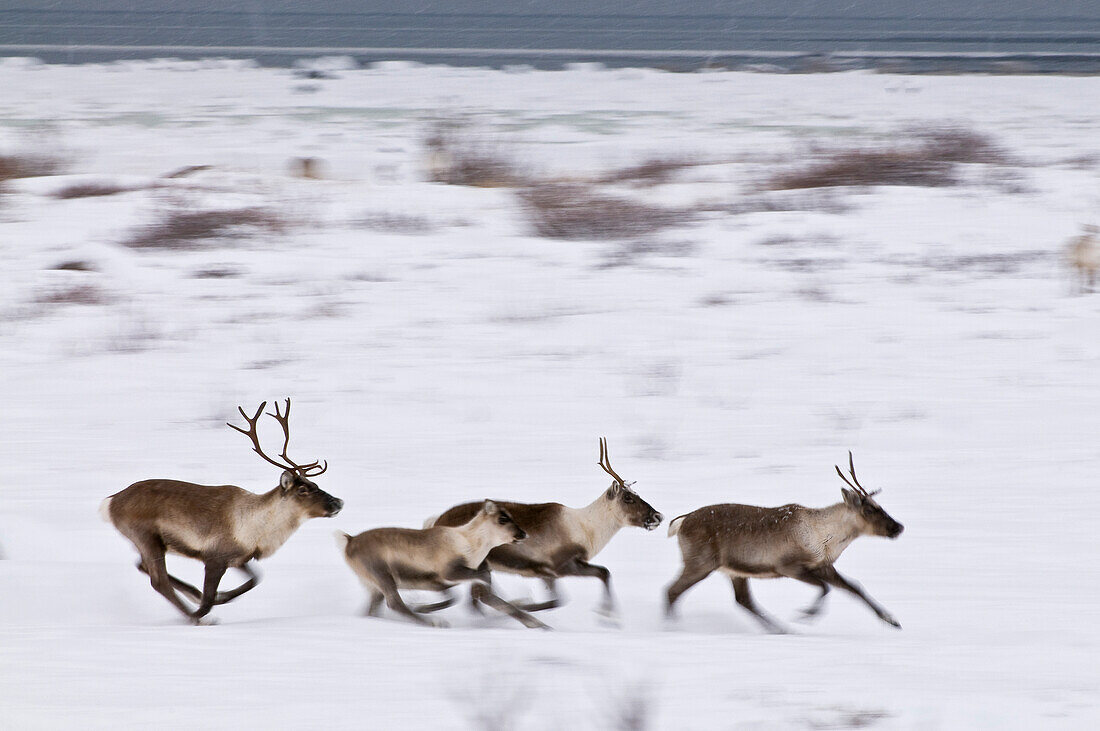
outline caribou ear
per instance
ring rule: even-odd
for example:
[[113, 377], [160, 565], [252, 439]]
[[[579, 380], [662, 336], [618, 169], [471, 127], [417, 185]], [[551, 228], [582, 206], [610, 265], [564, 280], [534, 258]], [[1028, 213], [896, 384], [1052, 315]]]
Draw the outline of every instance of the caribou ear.
[[483, 502], [482, 511], [486, 514], [492, 516], [498, 514], [500, 510], [499, 506], [491, 500], [487, 499]]
[[614, 481], [605, 493], [605, 497], [610, 500], [615, 498], [618, 495], [621, 488], [618, 482]]
[[282, 473], [280, 480], [280, 487], [285, 492], [290, 490], [294, 486], [295, 476], [293, 472], [289, 470], [287, 470]]
[[841, 491], [845, 504], [853, 508], [857, 509], [862, 507], [863, 503], [862, 497], [852, 490], [842, 488]]

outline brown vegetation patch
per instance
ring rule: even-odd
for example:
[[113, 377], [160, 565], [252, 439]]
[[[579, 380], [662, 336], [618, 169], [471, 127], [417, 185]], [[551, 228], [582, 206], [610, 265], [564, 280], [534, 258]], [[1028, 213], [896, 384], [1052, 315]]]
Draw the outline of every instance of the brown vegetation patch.
[[95, 266], [89, 262], [81, 260], [69, 260], [57, 264], [50, 268], [54, 270], [65, 271], [76, 271], [87, 272], [96, 271]]
[[524, 180], [511, 163], [484, 150], [465, 149], [467, 150], [455, 150], [435, 156], [435, 163], [431, 167], [430, 181], [446, 184], [488, 188], [499, 187], [510, 187], [523, 184]]
[[957, 184], [955, 165], [959, 163], [1003, 164], [1010, 162], [1009, 156], [987, 137], [971, 130], [951, 128], [902, 133], [912, 141], [884, 149], [850, 149], [828, 151], [822, 158], [803, 168], [774, 176], [767, 184], [768, 189], [781, 190], [847, 186], [899, 185], [906, 186], [947, 186]]
[[601, 264], [601, 268], [611, 268], [634, 265], [646, 257], [672, 257], [676, 258], [692, 256], [697, 249], [696, 243], [688, 241], [671, 241], [656, 239], [636, 239], [622, 243], [617, 250], [608, 253]]
[[525, 188], [518, 192], [520, 202], [537, 234], [549, 238], [572, 239], [611, 239], [639, 237], [655, 233], [666, 228], [690, 222], [696, 215], [693, 211], [663, 207], [599, 193], [586, 186], [567, 184], [543, 184]]
[[242, 273], [240, 269], [230, 266], [212, 266], [193, 271], [191, 277], [198, 279], [216, 279], [235, 278], [240, 277]]
[[789, 172], [773, 177], [767, 185], [773, 189], [800, 189], [826, 187], [887, 185], [930, 186], [946, 186], [956, 183], [952, 165], [948, 162], [927, 159], [915, 151], [900, 149], [888, 150], [852, 150], [833, 152], [824, 160], [815, 163], [802, 170]]
[[1031, 265], [1048, 261], [1056, 256], [1056, 253], [1048, 250], [1026, 250], [1014, 252], [966, 255], [950, 255], [931, 257], [898, 259], [901, 263], [941, 272], [967, 272], [992, 275], [1016, 274], [1025, 270]]
[[438, 228], [433, 222], [422, 216], [388, 213], [373, 213], [365, 216], [359, 221], [360, 225], [368, 229], [390, 233], [417, 235], [427, 234], [432, 232]]
[[127, 247], [141, 249], [173, 249], [177, 250], [196, 248], [211, 240], [243, 236], [258, 231], [282, 232], [286, 227], [286, 221], [282, 216], [265, 207], [248, 207], [231, 209], [170, 209], [156, 222], [142, 226], [132, 236], [120, 242]]
[[628, 183], [638, 185], [656, 185], [669, 182], [681, 170], [699, 165], [698, 161], [684, 158], [662, 157], [656, 157], [635, 165], [626, 167], [610, 172], [601, 178], [599, 182], [612, 183]]
[[60, 157], [48, 154], [24, 154], [20, 155], [0, 155], [0, 182], [14, 179], [45, 176], [56, 174], [62, 170], [64, 163]]
[[962, 128], [943, 127], [929, 130], [916, 130], [912, 132], [920, 142], [920, 151], [930, 159], [954, 163], [1005, 164], [1014, 162], [1009, 154], [989, 137], [975, 131]]
[[852, 205], [836, 192], [828, 189], [813, 189], [804, 191], [791, 191], [785, 190], [769, 191], [764, 194], [748, 195], [740, 196], [734, 203], [723, 203], [707, 205], [699, 210], [719, 212], [735, 215], [758, 213], [800, 211], [807, 211], [834, 214], [842, 214], [852, 210]]
[[40, 293], [35, 299], [36, 304], [68, 304], [91, 305], [102, 305], [109, 301], [103, 289], [90, 285], [80, 285], [61, 289], [54, 289]]
[[428, 177], [431, 182], [477, 187], [510, 187], [525, 184], [526, 178], [515, 164], [490, 145], [475, 138], [464, 126], [463, 122], [455, 120], [434, 125], [425, 138], [424, 145], [428, 153]]
[[212, 165], [202, 164], [197, 165], [188, 165], [165, 174], [162, 177], [166, 179], [174, 179], [186, 177], [195, 173], [205, 171], [211, 169]]
[[137, 190], [138, 188], [105, 182], [85, 182], [81, 183], [75, 183], [64, 187], [53, 193], [53, 197], [60, 199], [71, 199], [93, 197], [108, 196]]

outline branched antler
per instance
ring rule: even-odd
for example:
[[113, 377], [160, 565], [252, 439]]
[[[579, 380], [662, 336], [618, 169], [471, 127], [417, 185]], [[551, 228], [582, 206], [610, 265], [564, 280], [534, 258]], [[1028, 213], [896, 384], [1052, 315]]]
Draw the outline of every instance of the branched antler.
[[310, 477], [319, 475], [327, 471], [327, 461], [322, 467], [320, 461], [316, 461], [303, 465], [299, 465], [290, 458], [287, 453], [290, 438], [289, 429], [290, 399], [286, 398], [286, 413], [280, 413], [277, 402], [275, 406], [276, 414], [268, 414], [278, 421], [284, 432], [284, 443], [281, 456], [285, 463], [281, 463], [265, 454], [260, 446], [257, 427], [258, 420], [267, 404], [266, 400], [261, 403], [254, 416], [250, 418], [243, 408], [238, 405], [238, 410], [248, 424], [248, 430], [227, 422], [228, 426], [250, 438], [253, 444], [253, 450], [266, 461], [284, 470], [296, 471], [301, 475]]
[[267, 413], [278, 421], [284, 433], [284, 445], [280, 456], [288, 463], [292, 465], [304, 476], [317, 476], [324, 473], [327, 469], [327, 460], [323, 466], [319, 460], [303, 465], [299, 465], [290, 458], [287, 453], [290, 438], [289, 427], [289, 421], [291, 402], [289, 396], [285, 401], [285, 412], [280, 414], [278, 402], [274, 403], [275, 413]]

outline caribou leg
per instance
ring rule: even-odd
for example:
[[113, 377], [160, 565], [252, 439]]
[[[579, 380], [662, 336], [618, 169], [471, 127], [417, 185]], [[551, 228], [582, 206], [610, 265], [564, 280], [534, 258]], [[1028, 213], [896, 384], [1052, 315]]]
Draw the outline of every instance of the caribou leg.
[[752, 613], [769, 632], [777, 634], [782, 634], [786, 631], [777, 623], [765, 614], [758, 608], [753, 599], [749, 590], [748, 581], [746, 577], [732, 577], [731, 580], [733, 587], [736, 602]]
[[841, 575], [831, 565], [817, 570], [818, 576], [830, 585], [847, 591], [858, 597], [868, 605], [882, 621], [896, 628], [901, 629], [900, 623], [884, 608], [867, 595], [859, 584], [850, 581]]
[[142, 557], [142, 564], [145, 568], [150, 578], [150, 582], [154, 589], [164, 597], [193, 622], [200, 619], [183, 601], [174, 589], [166, 567], [164, 543], [157, 538], [150, 537], [144, 540], [139, 539], [135, 543]]
[[713, 570], [713, 566], [707, 566], [685, 563], [679, 577], [667, 589], [666, 617], [675, 617], [673, 606], [684, 592], [707, 577]]
[[[252, 589], [260, 582], [261, 576], [258, 571], [246, 563], [238, 568], [249, 577], [243, 584], [236, 588], [225, 592], [218, 592], [214, 601], [215, 606], [224, 604], [234, 599]], [[168, 576], [172, 587], [197, 603], [201, 602], [203, 594], [198, 588], [170, 574]], [[140, 559], [136, 566], [141, 573], [149, 574], [143, 563]]]
[[550, 627], [520, 608], [506, 601], [493, 593], [487, 584], [477, 581], [471, 588], [471, 593], [477, 601], [485, 604], [515, 619], [529, 628], [550, 629]]
[[446, 597], [441, 601], [433, 603], [413, 605], [411, 609], [416, 612], [421, 613], [429, 613], [441, 610], [449, 607], [455, 604], [457, 599], [450, 588], [446, 588], [441, 591]]
[[213, 603], [216, 605], [224, 604], [253, 589], [261, 581], [261, 576], [259, 572], [248, 563], [236, 567], [248, 576], [247, 580], [239, 586], [231, 590], [224, 592], [218, 592]]
[[[172, 587], [197, 603], [201, 601], [202, 592], [197, 588], [190, 584], [181, 580], [170, 574], [168, 574], [169, 581]], [[144, 574], [149, 575], [149, 571], [146, 568], [141, 558], [136, 564], [139, 571]]]
[[194, 613], [193, 618], [197, 623], [201, 622], [202, 618], [207, 615], [214, 605], [218, 594], [217, 589], [219, 584], [227, 569], [224, 564], [216, 562], [208, 562], [205, 566], [205, 572], [203, 593], [201, 603]]
[[541, 611], [556, 608], [564, 603], [562, 597], [557, 588], [556, 578], [552, 575], [548, 576], [543, 576], [542, 580], [550, 596], [549, 599], [541, 602], [527, 601], [510, 602], [515, 606], [524, 611], [531, 612]]
[[581, 558], [577, 557], [560, 567], [558, 572], [560, 576], [588, 576], [600, 579], [604, 586], [604, 598], [597, 611], [607, 616], [613, 616], [618, 612], [611, 587], [611, 575], [609, 570], [603, 566], [592, 564]]
[[380, 591], [384, 596], [386, 604], [392, 610], [401, 614], [415, 622], [427, 626], [435, 627], [446, 626], [441, 620], [435, 620], [427, 618], [413, 611], [403, 600], [398, 590], [397, 583], [386, 567], [382, 566], [372, 566], [371, 576]]
[[820, 593], [813, 603], [801, 612], [800, 619], [806, 622], [815, 619], [823, 607], [830, 588], [829, 584], [822, 578], [810, 570], [800, 566], [792, 566], [790, 567], [780, 567], [779, 574], [809, 584], [818, 588]]

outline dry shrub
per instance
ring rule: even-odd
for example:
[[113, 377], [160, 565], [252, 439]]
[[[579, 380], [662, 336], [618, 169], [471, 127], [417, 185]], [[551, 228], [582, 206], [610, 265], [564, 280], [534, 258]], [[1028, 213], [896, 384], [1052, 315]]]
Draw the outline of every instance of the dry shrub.
[[437, 227], [433, 222], [424, 217], [411, 215], [391, 213], [370, 213], [359, 220], [360, 225], [368, 229], [390, 233], [407, 234], [413, 235], [418, 234], [427, 234], [433, 232]]
[[489, 188], [498, 187], [512, 187], [523, 183], [523, 177], [517, 173], [513, 165], [488, 151], [471, 149], [459, 150], [453, 149], [436, 157], [442, 164], [433, 165], [430, 177], [431, 181], [455, 185]]
[[90, 285], [79, 285], [71, 287], [46, 291], [40, 294], [35, 298], [35, 302], [41, 304], [64, 304], [97, 305], [106, 304], [108, 299], [104, 291], [97, 287]]
[[762, 194], [749, 194], [740, 196], [735, 203], [722, 203], [700, 206], [698, 210], [727, 213], [734, 215], [773, 212], [808, 211], [835, 214], [847, 213], [853, 206], [843, 197], [836, 192], [828, 189], [813, 189], [794, 192], [785, 190], [767, 191]]
[[953, 127], [944, 127], [936, 129], [912, 132], [921, 140], [921, 152], [930, 159], [940, 161], [954, 163], [1008, 164], [1012, 161], [1008, 153], [987, 136], [971, 130]]
[[230, 266], [212, 266], [196, 270], [191, 274], [192, 278], [201, 279], [216, 279], [235, 278], [240, 277], [242, 273], [240, 269]]
[[911, 186], [947, 186], [956, 184], [955, 165], [959, 163], [1008, 163], [1009, 159], [1006, 153], [985, 136], [970, 130], [954, 128], [943, 128], [924, 131], [911, 131], [905, 134], [912, 142], [885, 149], [853, 149], [829, 151], [819, 160], [803, 169], [780, 174], [770, 180], [767, 187], [777, 190], [846, 186], [896, 185]]
[[772, 178], [767, 186], [773, 189], [798, 189], [843, 186], [901, 185], [918, 186], [946, 186], [956, 183], [952, 164], [944, 161], [927, 159], [917, 150], [894, 149], [890, 150], [850, 150], [833, 152], [824, 160], [815, 163], [802, 170], [785, 173]]
[[659, 239], [635, 239], [622, 242], [616, 251], [607, 252], [599, 267], [604, 268], [611, 268], [634, 265], [644, 258], [653, 256], [682, 258], [690, 256], [695, 253], [697, 247], [695, 243], [688, 241], [670, 241]]
[[162, 177], [166, 179], [176, 179], [186, 177], [195, 173], [209, 170], [212, 166], [205, 164], [200, 164], [198, 165], [188, 165], [165, 174]]
[[105, 196], [134, 191], [139, 188], [106, 182], [84, 182], [82, 183], [75, 183], [64, 187], [55, 192], [52, 196], [58, 199], [70, 199]]
[[669, 182], [680, 170], [699, 165], [699, 162], [685, 158], [657, 157], [645, 161], [639, 164], [622, 168], [611, 172], [602, 177], [600, 182], [611, 183], [628, 183], [638, 185], [656, 185]]
[[67, 260], [50, 267], [54, 270], [65, 271], [75, 271], [90, 272], [97, 271], [95, 265], [90, 262], [82, 260]]
[[942, 272], [972, 272], [978, 274], [1002, 275], [1020, 273], [1033, 264], [1045, 262], [1054, 257], [1054, 253], [1045, 249], [1037, 249], [1003, 253], [963, 255], [952, 255], [902, 259], [902, 263]]
[[24, 154], [22, 155], [0, 155], [0, 182], [21, 178], [46, 176], [56, 174], [64, 168], [64, 161], [59, 156], [48, 154]]
[[423, 141], [429, 156], [429, 181], [475, 187], [510, 187], [524, 184], [525, 176], [520, 173], [516, 165], [491, 146], [474, 138], [458, 120], [435, 124]]
[[645, 682], [631, 682], [618, 689], [610, 689], [605, 697], [596, 699], [596, 706], [602, 710], [604, 715], [603, 727], [620, 731], [644, 731], [652, 726], [656, 711], [656, 694], [652, 686]]
[[243, 236], [256, 231], [283, 232], [286, 227], [286, 221], [282, 216], [264, 206], [228, 209], [201, 209], [195, 210], [180, 208], [169, 209], [159, 221], [142, 226], [121, 243], [127, 247], [141, 249], [164, 249], [177, 250], [197, 248], [211, 240]]
[[473, 669], [462, 678], [462, 684], [448, 688], [448, 696], [459, 708], [461, 715], [465, 717], [466, 726], [477, 731], [512, 731], [520, 727], [524, 715], [529, 711], [534, 695], [523, 674], [515, 671], [489, 670], [478, 673]]
[[686, 210], [661, 207], [599, 193], [586, 186], [566, 184], [543, 184], [526, 188], [517, 193], [524, 209], [537, 234], [549, 238], [574, 239], [613, 239], [645, 236], [669, 227], [692, 221], [695, 213]]

